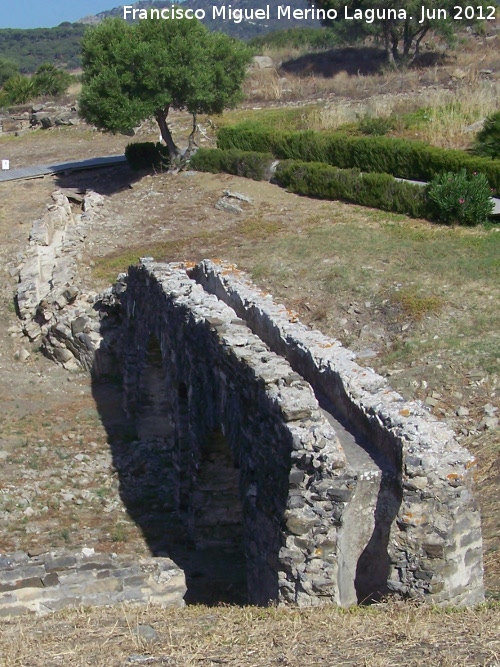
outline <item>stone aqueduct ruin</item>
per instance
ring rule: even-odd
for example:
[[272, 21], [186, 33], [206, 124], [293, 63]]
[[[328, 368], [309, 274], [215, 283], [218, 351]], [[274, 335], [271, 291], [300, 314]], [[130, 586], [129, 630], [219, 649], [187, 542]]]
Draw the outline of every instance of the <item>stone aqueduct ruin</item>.
[[83, 214], [74, 217], [66, 195], [56, 191], [44, 216], [33, 223], [27, 255], [20, 273], [17, 300], [24, 335], [40, 343], [47, 354], [71, 370], [78, 363], [96, 376], [120, 370], [126, 412], [156, 478], [155, 498], [201, 551], [213, 547], [243, 550], [249, 603], [294, 603], [305, 607], [329, 602], [345, 606], [390, 595], [450, 604], [472, 604], [483, 599], [483, 574], [480, 514], [471, 492], [474, 458], [455, 441], [452, 431], [432, 417], [420, 403], [406, 401], [372, 370], [355, 364], [353, 352], [299, 322], [295, 316], [256, 288], [233, 266], [205, 261], [195, 266], [160, 264], [146, 258], [102, 295], [80, 294], [76, 286], [79, 245], [103, 202], [94, 192], [83, 196]]
[[[201, 545], [243, 539], [249, 603], [292, 603], [307, 606], [330, 602], [345, 606], [390, 595], [469, 605], [483, 599], [480, 515], [470, 490], [473, 457], [456, 443], [452, 433], [416, 402], [407, 402], [388, 387], [385, 379], [355, 363], [351, 351], [297, 321], [295, 316], [249, 283], [234, 267], [205, 261], [191, 268], [144, 259], [140, 266], [131, 268], [121, 287], [123, 380], [126, 410], [135, 421], [140, 436], [156, 439], [164, 451], [162, 472], [173, 505]], [[207, 443], [216, 433], [230, 451], [240, 510], [218, 522], [216, 508], [204, 533], [198, 523], [204, 508], [196, 505], [196, 484]]]

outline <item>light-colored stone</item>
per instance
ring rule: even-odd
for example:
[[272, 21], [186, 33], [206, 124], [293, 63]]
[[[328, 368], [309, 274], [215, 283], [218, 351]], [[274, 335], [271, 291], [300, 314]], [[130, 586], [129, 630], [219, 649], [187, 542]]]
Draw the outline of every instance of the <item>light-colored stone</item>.
[[274, 63], [271, 57], [267, 56], [253, 56], [251, 67], [255, 69], [267, 69], [274, 68]]

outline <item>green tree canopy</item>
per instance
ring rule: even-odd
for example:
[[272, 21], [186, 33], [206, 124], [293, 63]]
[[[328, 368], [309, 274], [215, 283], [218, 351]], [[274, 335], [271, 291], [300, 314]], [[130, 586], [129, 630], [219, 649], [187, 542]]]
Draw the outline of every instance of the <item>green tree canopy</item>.
[[17, 64], [13, 61], [5, 58], [0, 58], [0, 87], [4, 85], [7, 80], [19, 72], [19, 68]]
[[235, 106], [241, 98], [241, 86], [252, 53], [244, 44], [221, 33], [212, 33], [195, 19], [165, 20], [144, 20], [136, 24], [128, 24], [120, 18], [105, 21], [87, 32], [83, 41], [83, 84], [80, 104], [81, 116], [98, 127], [113, 132], [128, 132], [147, 118], [155, 117], [171, 157], [178, 155], [179, 151], [173, 140], [167, 122], [169, 108], [187, 109], [193, 116], [195, 122], [198, 113], [221, 113], [223, 109]]
[[[493, 1], [481, 0], [471, 3], [466, 0], [444, 0], [438, 3], [433, 0], [407, 0], [403, 2], [395, 3], [391, 0], [313, 0], [316, 8], [336, 10], [338, 14], [334, 21], [328, 20], [324, 24], [335, 26], [342, 35], [346, 36], [350, 34], [354, 37], [374, 36], [383, 40], [389, 61], [396, 63], [409, 63], [418, 55], [421, 42], [430, 30], [445, 37], [451, 44], [457, 31], [466, 26], [476, 23], [485, 24], [492, 13]], [[402, 10], [395, 19], [388, 10]], [[444, 14], [438, 14], [438, 10], [444, 10]], [[346, 14], [350, 17], [346, 21]], [[403, 11], [407, 16], [402, 16]]]

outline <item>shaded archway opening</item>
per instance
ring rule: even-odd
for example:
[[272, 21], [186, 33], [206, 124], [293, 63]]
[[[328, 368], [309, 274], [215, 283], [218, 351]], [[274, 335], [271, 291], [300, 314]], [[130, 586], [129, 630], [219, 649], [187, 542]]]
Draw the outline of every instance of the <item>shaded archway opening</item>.
[[243, 515], [239, 492], [240, 472], [236, 466], [228, 443], [221, 428], [208, 433], [203, 442], [187, 509], [187, 520], [189, 540], [193, 550], [193, 569], [186, 572], [188, 583], [188, 594], [185, 602], [201, 602], [208, 605], [220, 603], [244, 604], [248, 602], [243, 529]]
[[115, 468], [118, 474], [120, 496], [129, 516], [140, 529], [151, 555], [170, 557], [185, 572], [187, 587], [185, 601], [189, 604], [246, 604], [248, 600], [246, 582], [246, 563], [244, 555], [242, 513], [239, 495], [239, 470], [235, 466], [230, 448], [220, 428], [210, 432], [194, 447], [189, 421], [196, 418], [189, 410], [189, 386], [173, 378], [166, 367], [158, 338], [153, 335], [149, 338], [140, 372], [127, 378], [136, 388], [131, 402], [125, 406], [123, 402], [123, 385], [102, 377], [93, 379], [93, 394], [107, 434]]

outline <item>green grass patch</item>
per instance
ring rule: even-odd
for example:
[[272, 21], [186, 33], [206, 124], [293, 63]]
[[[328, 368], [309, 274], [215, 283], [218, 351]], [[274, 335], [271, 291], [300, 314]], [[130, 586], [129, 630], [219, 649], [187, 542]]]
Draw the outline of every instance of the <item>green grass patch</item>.
[[318, 109], [318, 105], [311, 104], [298, 107], [280, 108], [248, 109], [240, 109], [225, 111], [222, 115], [214, 117], [216, 125], [222, 127], [242, 123], [246, 124], [258, 123], [259, 126], [275, 129], [281, 129], [285, 127], [289, 130], [307, 130], [311, 123], [311, 119], [315, 117]]
[[417, 293], [411, 289], [405, 289], [394, 294], [393, 299], [394, 303], [400, 306], [404, 314], [414, 319], [420, 320], [425, 315], [437, 312], [442, 307], [443, 303], [442, 299], [437, 296], [424, 296]]

